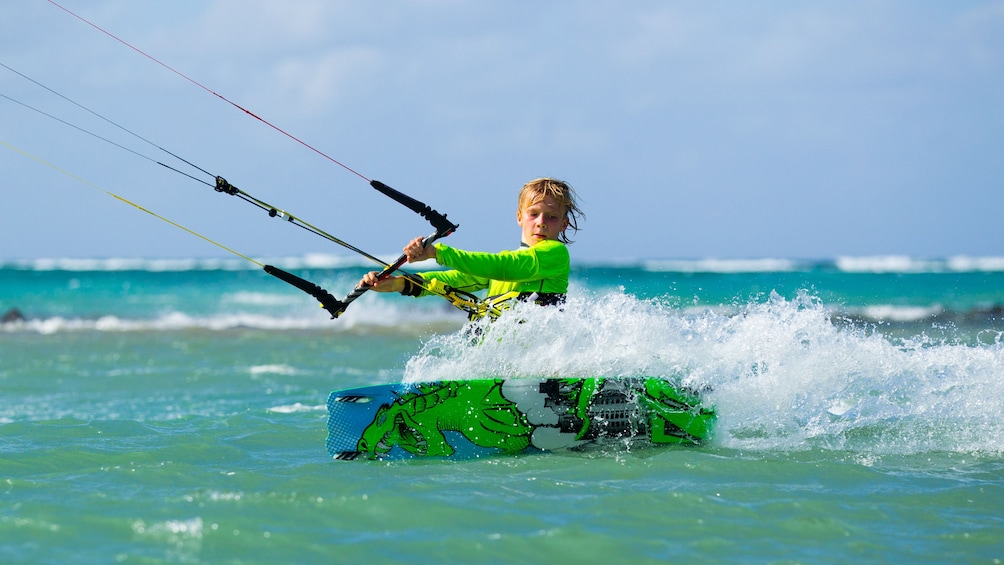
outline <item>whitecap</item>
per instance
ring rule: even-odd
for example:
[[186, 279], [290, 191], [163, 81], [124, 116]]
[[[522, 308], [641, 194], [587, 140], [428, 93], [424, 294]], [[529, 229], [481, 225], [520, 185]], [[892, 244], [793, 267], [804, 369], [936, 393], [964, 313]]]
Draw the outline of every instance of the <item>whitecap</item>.
[[298, 402], [290, 405], [277, 406], [269, 408], [268, 411], [275, 413], [288, 414], [306, 412], [321, 412], [327, 409], [327, 405], [307, 405]]
[[262, 365], [252, 366], [248, 371], [254, 376], [265, 374], [271, 374], [284, 375], [288, 376], [297, 374], [298, 372], [294, 367], [283, 364], [271, 364], [269, 365]]

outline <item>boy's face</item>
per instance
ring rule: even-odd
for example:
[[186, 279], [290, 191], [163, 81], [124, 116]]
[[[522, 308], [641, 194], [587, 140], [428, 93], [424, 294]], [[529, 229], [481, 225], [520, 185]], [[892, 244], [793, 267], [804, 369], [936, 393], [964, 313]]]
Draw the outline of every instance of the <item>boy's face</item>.
[[517, 213], [517, 220], [522, 229], [522, 241], [531, 247], [543, 240], [556, 240], [568, 225], [567, 214], [563, 206], [552, 196], [544, 196], [543, 198], [524, 207]]

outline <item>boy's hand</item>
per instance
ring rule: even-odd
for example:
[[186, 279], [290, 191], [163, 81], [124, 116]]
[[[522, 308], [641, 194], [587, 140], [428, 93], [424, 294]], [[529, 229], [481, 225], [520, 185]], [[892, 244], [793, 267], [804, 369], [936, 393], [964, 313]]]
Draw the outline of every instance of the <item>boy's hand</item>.
[[[379, 292], [401, 292], [405, 287], [405, 278], [398, 276], [389, 276], [382, 280], [377, 280], [378, 271], [371, 271], [363, 276], [358, 285], [367, 287], [371, 290]], [[436, 251], [434, 246], [429, 246], [427, 249], [423, 244], [424, 237], [416, 237], [405, 246], [403, 252], [407, 257], [409, 262], [416, 262], [436, 258]]]
[[436, 251], [435, 247], [431, 245], [427, 247], [423, 246], [424, 237], [417, 237], [408, 243], [404, 248], [403, 252], [408, 258], [408, 262], [417, 262], [429, 259], [436, 259]]
[[369, 287], [369, 289], [378, 292], [400, 292], [404, 287], [404, 278], [397, 276], [389, 276], [382, 280], [378, 281], [377, 276], [380, 271], [372, 271], [365, 274], [358, 285], [360, 287]]

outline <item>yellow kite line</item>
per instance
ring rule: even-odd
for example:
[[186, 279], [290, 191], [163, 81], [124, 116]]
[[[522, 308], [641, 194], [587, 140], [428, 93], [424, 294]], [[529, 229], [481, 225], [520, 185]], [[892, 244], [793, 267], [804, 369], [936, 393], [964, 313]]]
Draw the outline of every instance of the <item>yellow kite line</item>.
[[262, 263], [253, 259], [230, 248], [154, 212], [121, 196], [104, 189], [43, 159], [0, 139], [0, 144], [37, 162], [92, 188], [104, 193], [120, 201], [187, 232], [199, 238], [228, 252], [244, 259], [260, 267], [265, 267]]

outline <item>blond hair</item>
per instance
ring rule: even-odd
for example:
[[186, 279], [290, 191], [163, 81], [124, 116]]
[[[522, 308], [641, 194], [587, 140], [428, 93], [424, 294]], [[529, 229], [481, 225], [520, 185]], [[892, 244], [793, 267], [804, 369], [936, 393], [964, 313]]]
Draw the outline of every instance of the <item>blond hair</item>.
[[[568, 223], [565, 229], [572, 228], [576, 233], [579, 229], [577, 223], [580, 218], [584, 220], [585, 216], [576, 202], [577, 195], [571, 185], [563, 181], [546, 177], [533, 180], [525, 184], [522, 188], [519, 195], [517, 213], [521, 213], [526, 207], [530, 206], [548, 196], [553, 197], [564, 209], [564, 216]], [[557, 238], [565, 244], [573, 242], [566, 235], [564, 229]]]

